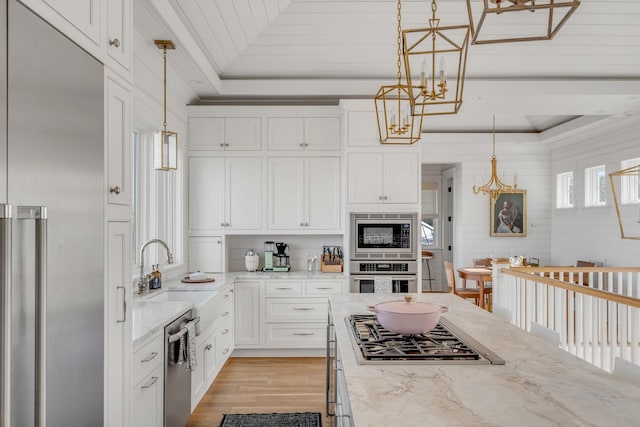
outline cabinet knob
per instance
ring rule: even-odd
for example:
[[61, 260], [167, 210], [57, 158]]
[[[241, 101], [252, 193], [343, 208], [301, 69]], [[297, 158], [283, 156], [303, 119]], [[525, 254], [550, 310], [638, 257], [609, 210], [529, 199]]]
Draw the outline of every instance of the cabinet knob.
[[111, 192], [109, 193], [113, 193], [117, 195], [118, 195], [122, 192], [121, 191], [120, 187], [116, 185], [117, 186], [110, 187], [109, 191]]
[[220, 244], [222, 243], [221, 240], [216, 240], [218, 241], [215, 243]]
[[229, 143], [225, 143], [224, 146], [227, 147], [229, 146]]
[[384, 195], [383, 200], [387, 200], [388, 198], [389, 197], [385, 196]]
[[305, 144], [304, 143], [300, 143], [299, 146], [304, 148]]
[[303, 227], [304, 225], [303, 221], [302, 223], [301, 221], [300, 226]]
[[222, 317], [227, 317], [229, 314], [229, 312], [224, 312], [222, 315]]
[[114, 48], [118, 48], [120, 47], [120, 43], [119, 39], [116, 38], [109, 41], [109, 43], [110, 45], [116, 47]]
[[310, 223], [305, 223], [305, 227], [306, 225], [308, 228], [309, 224]]
[[205, 346], [205, 350], [209, 351], [210, 350], [212, 349], [212, 345], [210, 344], [209, 344]]
[[225, 335], [229, 333], [229, 329], [225, 329], [222, 333], [222, 335]]
[[223, 352], [221, 353], [223, 354], [227, 354], [229, 352], [229, 348], [225, 348]]

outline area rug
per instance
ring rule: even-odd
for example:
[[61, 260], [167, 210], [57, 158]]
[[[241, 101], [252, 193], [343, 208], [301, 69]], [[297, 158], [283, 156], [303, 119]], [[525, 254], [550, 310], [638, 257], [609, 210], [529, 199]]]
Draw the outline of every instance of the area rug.
[[274, 413], [260, 414], [256, 413], [250, 414], [225, 414], [219, 427], [321, 427], [321, 414], [318, 412], [314, 413], [310, 412], [302, 413]]

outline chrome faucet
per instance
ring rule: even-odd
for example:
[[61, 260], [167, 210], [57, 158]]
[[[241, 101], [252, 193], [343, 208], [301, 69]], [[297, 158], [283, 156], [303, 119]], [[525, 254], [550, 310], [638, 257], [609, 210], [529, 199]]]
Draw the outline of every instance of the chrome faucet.
[[167, 264], [174, 264], [173, 256], [167, 244], [163, 241], [159, 239], [151, 239], [143, 244], [140, 250], [139, 256], [140, 268], [140, 274], [138, 284], [138, 294], [143, 294], [147, 291], [148, 285], [148, 281], [144, 275], [144, 251], [146, 247], [153, 243], [158, 243], [164, 247], [167, 253]]

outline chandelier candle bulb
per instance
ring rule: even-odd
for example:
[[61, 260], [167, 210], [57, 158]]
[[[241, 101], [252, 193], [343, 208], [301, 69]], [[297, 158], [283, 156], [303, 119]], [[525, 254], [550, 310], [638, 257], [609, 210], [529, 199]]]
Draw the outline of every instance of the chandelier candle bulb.
[[444, 58], [441, 58], [440, 63], [440, 83], [442, 84], [446, 84], [446, 66]]

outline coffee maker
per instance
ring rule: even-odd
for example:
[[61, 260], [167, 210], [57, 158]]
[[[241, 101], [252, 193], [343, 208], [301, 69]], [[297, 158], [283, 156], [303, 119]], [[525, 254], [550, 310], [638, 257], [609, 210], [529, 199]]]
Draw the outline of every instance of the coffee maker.
[[273, 241], [265, 241], [264, 244], [264, 266], [263, 271], [274, 271], [274, 255], [275, 245]]
[[289, 257], [287, 253], [288, 244], [280, 242], [275, 244], [276, 252], [273, 256], [273, 267], [272, 271], [282, 272], [286, 272], [290, 271], [291, 267], [289, 261]]

